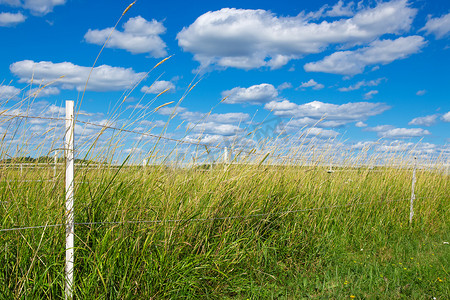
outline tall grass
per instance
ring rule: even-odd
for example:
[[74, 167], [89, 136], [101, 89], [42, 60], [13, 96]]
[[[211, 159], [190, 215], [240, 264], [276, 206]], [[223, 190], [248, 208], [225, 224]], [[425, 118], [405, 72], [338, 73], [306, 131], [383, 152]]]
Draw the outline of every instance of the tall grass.
[[[341, 298], [353, 295], [359, 298], [446, 298], [450, 293], [448, 284], [449, 246], [443, 242], [449, 241], [449, 176], [439, 171], [419, 170], [417, 175], [414, 223], [408, 224], [412, 169], [386, 166], [382, 168], [341, 168], [330, 174], [327, 167], [315, 166], [255, 164], [246, 163], [206, 167], [174, 168], [161, 165], [137, 166], [78, 168], [75, 195], [76, 246], [75, 271], [75, 298], [194, 298]], [[62, 298], [64, 282], [64, 226], [0, 232], [0, 295], [4, 298]], [[64, 223], [64, 185], [62, 176], [54, 177], [50, 163], [46, 169], [27, 168], [23, 176], [9, 167], [2, 168], [0, 188], [0, 206], [1, 228]]]
[[[75, 168], [75, 299], [112, 299], [235, 298], [239, 299], [360, 298], [384, 298], [447, 299], [450, 294], [449, 281], [450, 251], [449, 174], [445, 172], [445, 157], [422, 162], [417, 174], [414, 223], [408, 224], [412, 173], [412, 152], [402, 151], [381, 153], [366, 149], [356, 154], [334, 139], [326, 141], [317, 136], [310, 136], [305, 128], [292, 135], [279, 134], [269, 138], [252, 139], [262, 127], [249, 128], [227, 144], [235, 153], [230, 164], [224, 164], [220, 157], [224, 144], [202, 144], [202, 135], [197, 141], [187, 138], [192, 126], [181, 141], [150, 137], [153, 128], [140, 135], [134, 128], [169, 102], [150, 109], [157, 97], [139, 110], [127, 111], [123, 105], [137, 85], [118, 100], [103, 128], [87, 123], [75, 134], [76, 154], [82, 165]], [[0, 160], [0, 299], [59, 299], [64, 297], [65, 224], [64, 166], [59, 165], [55, 177], [51, 160], [19, 166], [25, 156], [51, 156], [62, 149], [61, 142], [64, 132], [62, 120], [48, 119], [46, 131], [37, 133], [32, 130], [34, 123], [21, 116], [38, 113], [33, 96], [28, 96], [8, 107], [10, 100], [0, 102]], [[161, 132], [166, 133], [179, 105], [197, 83], [195, 78], [179, 101]], [[126, 153], [123, 146], [130, 137], [136, 138], [132, 148], [146, 150]], [[121, 119], [129, 119], [126, 123], [117, 125]], [[210, 115], [212, 110], [201, 118], [200, 122]], [[84, 117], [79, 110], [78, 122]], [[85, 92], [77, 104], [79, 109]], [[147, 75], [167, 59], [156, 65]], [[148, 164], [141, 167], [144, 158]]]

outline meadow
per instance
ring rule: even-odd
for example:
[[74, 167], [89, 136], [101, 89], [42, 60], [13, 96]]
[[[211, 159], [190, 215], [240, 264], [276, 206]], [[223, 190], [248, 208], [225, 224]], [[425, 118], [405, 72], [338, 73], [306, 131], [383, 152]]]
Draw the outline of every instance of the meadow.
[[[126, 111], [125, 100], [152, 70], [169, 58], [164, 58], [131, 89], [126, 91], [113, 107], [106, 123], [96, 124], [76, 119], [84, 127], [81, 135], [75, 129], [76, 159], [74, 186], [75, 242], [74, 299], [393, 299], [448, 299], [450, 295], [450, 214], [448, 162], [445, 157], [419, 161], [416, 176], [413, 222], [409, 222], [414, 152], [379, 153], [373, 150], [351, 153], [341, 149], [342, 143], [304, 134], [322, 120], [295, 136], [269, 139], [265, 133], [255, 144], [242, 145], [243, 139], [234, 143], [240, 154], [229, 160], [220, 159], [221, 152], [211, 155], [215, 145], [190, 142], [195, 149], [184, 148], [189, 129], [180, 141], [163, 136], [183, 98], [198, 84], [194, 79], [176, 105], [160, 135], [140, 133], [133, 129], [161, 108], [174, 103], [170, 101], [153, 109], [154, 100], [169, 90], [162, 92], [140, 110]], [[0, 145], [0, 299], [61, 299], [65, 297], [65, 194], [64, 161], [61, 157], [56, 171], [49, 155], [64, 149], [60, 144], [64, 131], [61, 118], [53, 116], [42, 118], [49, 129], [39, 134], [30, 133], [30, 128], [37, 116], [27, 116], [35, 98], [29, 96], [0, 112], [0, 123], [5, 130]], [[147, 138], [136, 141], [136, 149], [145, 147], [144, 153], [124, 153], [122, 145], [133, 134]], [[25, 154], [44, 155], [42, 160], [19, 160]], [[253, 138], [260, 128], [251, 128], [240, 135]], [[224, 151], [223, 144], [215, 144], [216, 150]], [[204, 115], [199, 122], [209, 117], [213, 109]], [[80, 110], [84, 91], [76, 106]], [[1, 102], [0, 107], [9, 106], [8, 101]], [[335, 165], [330, 173], [329, 164], [334, 161]], [[107, 41], [92, 66], [92, 71]], [[114, 125], [125, 119], [127, 124]]]
[[[378, 167], [343, 165], [330, 173], [325, 165], [271, 164], [267, 158], [263, 163], [220, 164], [177, 167], [154, 164], [146, 167], [129, 165], [76, 168], [75, 187], [75, 299], [90, 299], [315, 299], [448, 299], [450, 292], [449, 174], [439, 167], [438, 161], [431, 167], [418, 169], [416, 175], [414, 213], [413, 223], [409, 224], [409, 202], [411, 194], [412, 167], [395, 165]], [[50, 163], [39, 170], [38, 165], [22, 170], [3, 164], [0, 181], [0, 299], [59, 299], [64, 297], [65, 230], [64, 225], [64, 183], [63, 168], [59, 166], [56, 178]], [[7, 228], [42, 226], [38, 228], [5, 231]]]

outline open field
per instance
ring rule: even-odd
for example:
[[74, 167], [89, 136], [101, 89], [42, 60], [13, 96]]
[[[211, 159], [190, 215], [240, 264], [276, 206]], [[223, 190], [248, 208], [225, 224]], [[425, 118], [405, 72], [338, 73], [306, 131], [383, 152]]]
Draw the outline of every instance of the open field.
[[[419, 299], [446, 299], [450, 294], [450, 226], [449, 175], [441, 171], [417, 170], [415, 211], [412, 226], [408, 223], [412, 170], [386, 167], [374, 171], [367, 168], [352, 169], [346, 172], [328, 173], [325, 167], [243, 165], [215, 165], [213, 169], [199, 167], [195, 168], [175, 169], [161, 166], [84, 169], [77, 170], [75, 181], [75, 252], [75, 297], [79, 299], [219, 298], [254, 299], [348, 298]], [[64, 296], [64, 261], [65, 257], [64, 210], [64, 182], [60, 170], [55, 180], [50, 164], [47, 169], [26, 169], [21, 177], [17, 169], [2, 168], [0, 182], [0, 295], [2, 299], [27, 298], [33, 299], [44, 298], [58, 299]], [[57, 225], [32, 229], [8, 231], [2, 229], [38, 225]]]

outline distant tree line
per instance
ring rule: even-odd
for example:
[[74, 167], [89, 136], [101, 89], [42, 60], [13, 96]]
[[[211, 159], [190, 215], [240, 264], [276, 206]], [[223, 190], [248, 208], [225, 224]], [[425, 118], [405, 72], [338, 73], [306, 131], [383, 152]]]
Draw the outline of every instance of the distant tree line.
[[[23, 157], [18, 157], [8, 158], [0, 160], [0, 164], [8, 164], [27, 163], [54, 163], [54, 157], [45, 156], [41, 156], [36, 158], [29, 156], [21, 156]], [[98, 164], [99, 162], [91, 160], [81, 159], [76, 158], [74, 161], [76, 163], [91, 164], [93, 163]], [[57, 160], [58, 163], [62, 163], [66, 160], [62, 157], [58, 157]]]

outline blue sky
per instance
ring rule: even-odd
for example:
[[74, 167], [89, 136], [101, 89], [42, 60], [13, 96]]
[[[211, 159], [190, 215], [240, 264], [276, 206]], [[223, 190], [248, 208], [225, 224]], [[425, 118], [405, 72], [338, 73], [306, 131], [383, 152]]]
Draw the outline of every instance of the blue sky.
[[[259, 139], [284, 134], [294, 137], [306, 131], [325, 143], [342, 140], [349, 149], [357, 149], [372, 146], [403, 150], [414, 147], [423, 155], [449, 154], [450, 130], [449, 71], [450, 63], [450, 3], [446, 1], [257, 1], [196, 1], [195, 5], [184, 1], [137, 1], [123, 16], [113, 33], [112, 29], [128, 4], [122, 1], [46, 0], [0, 0], [0, 35], [2, 39], [0, 50], [0, 98], [3, 108], [43, 115], [61, 114], [64, 99], [74, 99], [83, 113], [79, 118], [103, 125], [112, 117], [116, 126], [127, 124], [129, 129], [146, 132], [161, 133], [172, 137], [223, 145], [233, 141], [250, 139], [246, 133], [261, 125]], [[93, 69], [84, 97], [83, 92], [89, 71], [102, 46], [111, 33], [111, 37]], [[32, 125], [29, 130], [44, 133], [52, 124], [43, 122]], [[93, 134], [94, 129], [79, 125], [78, 136]], [[126, 151], [147, 150], [130, 142], [125, 142]], [[199, 83], [183, 98], [191, 82]], [[168, 56], [168, 60], [152, 70], [153, 66]], [[162, 128], [173, 112], [168, 128]], [[118, 104], [120, 115], [113, 115]], [[155, 107], [174, 102], [155, 111]], [[156, 95], [167, 89], [165, 93], [155, 99]]]

